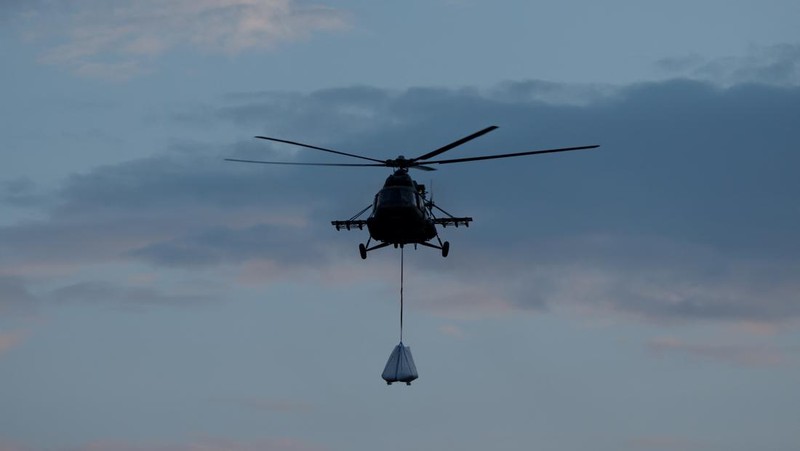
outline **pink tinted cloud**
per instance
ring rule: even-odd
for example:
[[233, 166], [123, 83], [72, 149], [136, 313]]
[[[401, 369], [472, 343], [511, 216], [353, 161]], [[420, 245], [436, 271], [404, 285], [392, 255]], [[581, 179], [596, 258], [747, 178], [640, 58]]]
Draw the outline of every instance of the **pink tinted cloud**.
[[239, 401], [239, 403], [245, 406], [256, 410], [276, 412], [279, 413], [306, 413], [313, 410], [313, 405], [307, 402], [294, 400], [280, 399], [256, 398], [250, 398]]
[[631, 449], [642, 451], [646, 450], [661, 451], [698, 451], [708, 449], [711, 444], [703, 441], [681, 437], [664, 435], [658, 436], [644, 436], [632, 438], [628, 443]]
[[150, 444], [105, 440], [92, 442], [73, 449], [77, 451], [321, 451], [327, 448], [295, 438], [271, 438], [248, 442], [226, 439], [204, 438], [185, 443], [172, 443]]
[[647, 343], [647, 348], [659, 356], [668, 354], [683, 355], [695, 360], [716, 362], [745, 367], [767, 367], [783, 365], [787, 363], [787, 355], [784, 349], [775, 346], [761, 345], [717, 344], [706, 344], [690, 343], [674, 338], [666, 337], [652, 340]]
[[7, 441], [0, 440], [0, 451], [36, 451], [34, 449], [15, 442]]
[[465, 332], [461, 328], [456, 325], [452, 324], [444, 324], [439, 327], [439, 331], [444, 335], [458, 339], [462, 339], [466, 337]]
[[282, 43], [302, 39], [320, 31], [338, 31], [348, 28], [348, 17], [342, 12], [325, 6], [290, 0], [148, 0], [109, 2], [102, 0], [75, 0], [74, 7], [66, 11], [56, 8], [33, 8], [26, 15], [28, 27], [41, 30], [36, 32], [24, 31], [27, 36], [54, 36], [61, 42], [45, 52], [41, 58], [42, 63], [62, 65], [83, 76], [119, 81], [146, 72], [145, 66], [156, 57], [176, 47], [191, 47], [204, 51], [233, 54], [253, 49], [270, 49]]
[[19, 345], [24, 338], [25, 333], [18, 331], [12, 331], [8, 332], [0, 333], [0, 355]]

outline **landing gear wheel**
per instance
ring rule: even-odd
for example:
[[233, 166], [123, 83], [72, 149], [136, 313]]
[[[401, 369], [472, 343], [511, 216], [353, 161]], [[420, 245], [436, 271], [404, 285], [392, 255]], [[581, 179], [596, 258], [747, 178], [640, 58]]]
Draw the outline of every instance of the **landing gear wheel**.
[[359, 252], [362, 259], [366, 259], [367, 257], [367, 250], [364, 244], [360, 242], [359, 247]]
[[442, 256], [446, 258], [448, 256], [449, 252], [449, 248], [450, 246], [448, 241], [445, 241], [442, 246], [441, 253], [442, 251]]

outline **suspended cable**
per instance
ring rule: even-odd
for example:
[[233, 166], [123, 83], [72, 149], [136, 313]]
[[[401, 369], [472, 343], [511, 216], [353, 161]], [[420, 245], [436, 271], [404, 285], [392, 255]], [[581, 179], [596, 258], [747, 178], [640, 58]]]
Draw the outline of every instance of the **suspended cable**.
[[404, 269], [404, 249], [401, 245], [401, 269], [400, 276], [401, 274], [400, 289], [400, 341], [402, 344], [403, 336], [403, 309], [404, 305], [403, 296], [403, 291]]

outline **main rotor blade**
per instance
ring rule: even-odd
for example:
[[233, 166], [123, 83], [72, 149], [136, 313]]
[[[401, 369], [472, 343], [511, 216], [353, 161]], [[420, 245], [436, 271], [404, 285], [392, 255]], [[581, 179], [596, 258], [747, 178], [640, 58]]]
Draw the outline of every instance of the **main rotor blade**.
[[336, 163], [312, 163], [290, 162], [282, 162], [266, 161], [254, 160], [234, 159], [226, 158], [225, 161], [262, 164], [285, 165], [313, 166], [317, 166], [362, 167], [368, 166], [371, 167], [385, 167], [386, 165], [382, 163], [380, 164], [358, 164]]
[[434, 161], [427, 161], [426, 164], [445, 164], [494, 159], [506, 158], [530, 155], [552, 153], [579, 150], [596, 148], [600, 145], [591, 145], [589, 146], [585, 146], [551, 149], [541, 150], [513, 153], [496, 155], [491, 155], [444, 160]]
[[468, 136], [451, 143], [445, 146], [439, 148], [433, 151], [416, 158], [415, 158], [410, 161], [416, 161], [425, 160], [429, 159], [463, 144], [469, 141], [481, 136], [494, 130], [499, 127], [493, 125]]
[[425, 171], [436, 171], [437, 169], [435, 168], [423, 165], [413, 165], [409, 167], [413, 169], [417, 169]]
[[331, 153], [352, 157], [371, 161], [380, 163], [384, 162], [381, 160], [375, 159], [368, 157], [338, 151], [310, 145], [292, 141], [285, 140], [263, 136], [255, 136], [255, 138], [299, 146]]

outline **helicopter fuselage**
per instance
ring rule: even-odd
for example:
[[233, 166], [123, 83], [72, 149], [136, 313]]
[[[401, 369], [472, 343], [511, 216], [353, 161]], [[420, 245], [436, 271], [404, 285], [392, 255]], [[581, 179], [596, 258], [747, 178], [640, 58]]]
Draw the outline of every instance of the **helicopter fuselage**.
[[[367, 243], [358, 245], [361, 258], [366, 258], [368, 252], [388, 246], [403, 247], [408, 244], [419, 245], [440, 250], [443, 256], [447, 257], [449, 250], [449, 243], [439, 238], [436, 226], [468, 226], [473, 218], [453, 216], [443, 210], [426, 197], [425, 186], [412, 180], [405, 168], [400, 168], [387, 178], [382, 189], [375, 195], [373, 203], [350, 219], [333, 221], [332, 224], [337, 230], [367, 227], [370, 237]], [[366, 220], [357, 218], [369, 209], [373, 210]], [[437, 209], [447, 216], [439, 218], [434, 215], [433, 209]], [[370, 247], [372, 240], [381, 243]], [[431, 242], [435, 238], [436, 244]]]
[[424, 195], [424, 187], [415, 183], [405, 171], [397, 171], [388, 177], [382, 189], [375, 195], [372, 212], [366, 223], [372, 239], [396, 245], [417, 244], [426, 242], [434, 238], [437, 234], [433, 219], [428, 212]]

